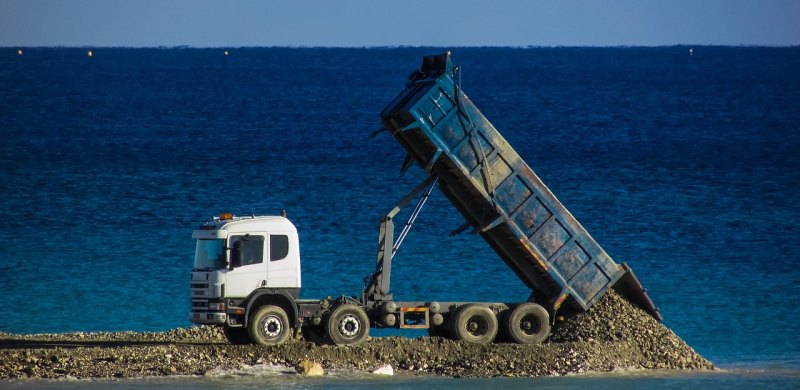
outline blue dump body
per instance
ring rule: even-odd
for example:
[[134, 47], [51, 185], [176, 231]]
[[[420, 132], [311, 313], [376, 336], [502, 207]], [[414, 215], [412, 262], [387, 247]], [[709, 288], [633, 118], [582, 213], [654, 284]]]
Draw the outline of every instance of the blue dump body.
[[439, 188], [472, 226], [532, 291], [531, 299], [554, 312], [558, 310], [586, 311], [612, 287], [660, 321], [660, 314], [628, 266], [615, 263], [603, 249], [570, 213], [461, 90], [457, 82], [458, 70], [453, 68], [449, 53], [439, 55], [424, 57], [421, 69], [411, 74], [405, 89], [381, 113], [383, 125], [406, 150], [411, 158], [424, 167], [429, 173], [438, 175]]

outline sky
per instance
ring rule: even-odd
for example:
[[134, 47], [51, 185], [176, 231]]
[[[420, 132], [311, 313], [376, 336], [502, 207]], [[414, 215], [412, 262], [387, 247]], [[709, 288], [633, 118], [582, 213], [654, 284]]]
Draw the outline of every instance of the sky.
[[127, 47], [187, 46], [200, 47], [284, 46], [322, 46], [345, 47], [380, 46], [609, 46], [714, 45], [752, 45], [787, 46], [800, 45], [800, 0], [585, 0], [531, 1], [421, 0], [382, 1], [374, 0], [217, 1], [203, 0], [0, 0], [0, 47], [62, 46]]

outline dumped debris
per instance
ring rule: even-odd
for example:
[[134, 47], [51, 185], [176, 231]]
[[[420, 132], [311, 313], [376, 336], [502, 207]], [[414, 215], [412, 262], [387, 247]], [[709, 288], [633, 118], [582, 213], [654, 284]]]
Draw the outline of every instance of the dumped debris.
[[319, 346], [300, 340], [291, 341], [279, 346], [230, 346], [219, 328], [195, 327], [159, 332], [75, 333], [35, 335], [0, 334], [0, 379], [47, 378], [121, 378], [178, 375], [203, 375], [214, 370], [266, 364], [293, 367], [302, 360], [319, 362], [324, 369], [350, 370], [371, 373], [376, 367], [387, 364], [400, 371], [458, 377], [526, 376], [562, 375], [577, 373], [651, 369], [688, 370], [711, 370], [714, 366], [658, 321], [612, 292], [587, 312], [557, 324], [549, 340], [541, 345], [504, 344], [478, 345], [436, 337], [411, 339], [398, 337], [373, 338], [359, 346]]

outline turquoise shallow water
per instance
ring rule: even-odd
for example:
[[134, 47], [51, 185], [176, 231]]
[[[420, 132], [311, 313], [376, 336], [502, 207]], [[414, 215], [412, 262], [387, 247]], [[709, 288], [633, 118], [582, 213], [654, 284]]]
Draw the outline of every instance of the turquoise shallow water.
[[[358, 293], [373, 265], [379, 217], [424, 177], [416, 167], [401, 177], [402, 148], [388, 137], [367, 138], [378, 126], [378, 112], [402, 89], [406, 75], [418, 66], [422, 55], [440, 52], [438, 48], [357, 49], [234, 49], [228, 57], [213, 49], [98, 49], [90, 59], [82, 49], [28, 49], [19, 57], [13, 49], [0, 49], [0, 202], [4, 216], [0, 229], [0, 286], [14, 306], [25, 307], [0, 320], [0, 331], [25, 333], [108, 330], [163, 330], [188, 325], [188, 273], [194, 248], [190, 230], [218, 212], [277, 214], [283, 208], [300, 230], [304, 297]], [[628, 261], [649, 291], [670, 328], [717, 365], [737, 370], [737, 375], [634, 378], [661, 387], [722, 382], [732, 385], [793, 382], [800, 367], [800, 323], [794, 319], [800, 302], [800, 274], [793, 251], [800, 239], [798, 195], [800, 163], [800, 48], [696, 47], [691, 57], [687, 48], [453, 48], [454, 60], [463, 67], [463, 89], [558, 197], [617, 262]], [[442, 195], [436, 191], [398, 255], [392, 275], [395, 295], [403, 299], [524, 301], [528, 293], [478, 236], [446, 236], [464, 221]], [[571, 381], [590, 381], [598, 386], [624, 378], [558, 378], [535, 384], [572, 387]]]

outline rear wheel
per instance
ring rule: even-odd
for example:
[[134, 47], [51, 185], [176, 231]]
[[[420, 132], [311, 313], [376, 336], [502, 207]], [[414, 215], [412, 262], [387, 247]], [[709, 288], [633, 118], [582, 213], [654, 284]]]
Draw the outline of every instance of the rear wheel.
[[498, 323], [495, 314], [487, 307], [474, 304], [461, 307], [455, 314], [451, 321], [451, 335], [457, 339], [477, 344], [487, 344], [492, 342], [496, 337], [498, 330]]
[[251, 344], [251, 342], [247, 329], [242, 327], [235, 328], [224, 325], [223, 328], [223, 332], [225, 336], [230, 343], [234, 345], [244, 345]]
[[446, 326], [442, 325], [436, 326], [438, 325], [431, 325], [428, 329], [428, 333], [430, 337], [438, 337], [449, 338], [451, 337], [449, 332]]
[[537, 344], [542, 342], [550, 335], [550, 329], [549, 314], [541, 305], [530, 302], [521, 304], [512, 310], [504, 319], [504, 328], [505, 332], [514, 342], [524, 344]]
[[338, 345], [359, 344], [366, 340], [369, 334], [369, 320], [367, 315], [361, 307], [351, 304], [345, 304], [337, 307], [329, 314], [325, 323], [325, 333], [327, 338], [333, 343]]
[[285, 342], [291, 335], [291, 328], [288, 317], [283, 309], [277, 306], [271, 305], [265, 305], [257, 309], [254, 315], [250, 317], [249, 325], [248, 329], [250, 337], [254, 343], [261, 345], [276, 345]]

